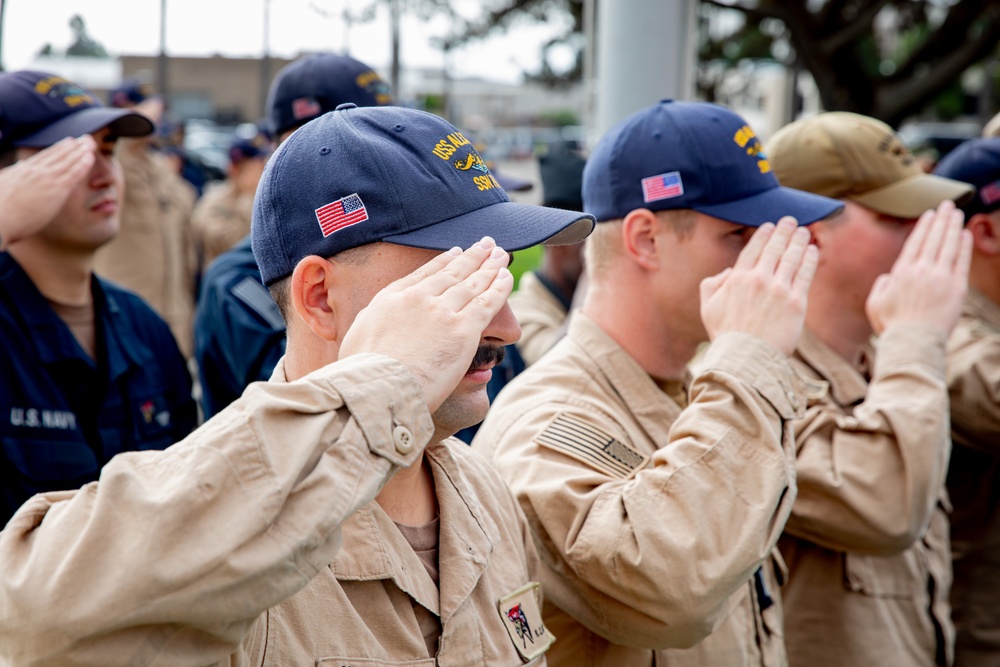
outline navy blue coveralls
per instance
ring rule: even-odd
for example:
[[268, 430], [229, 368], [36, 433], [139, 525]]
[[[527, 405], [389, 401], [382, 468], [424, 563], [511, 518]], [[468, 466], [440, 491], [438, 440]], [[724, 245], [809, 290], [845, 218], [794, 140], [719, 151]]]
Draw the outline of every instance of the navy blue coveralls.
[[277, 306], [262, 283], [261, 275], [252, 251], [250, 237], [248, 236], [214, 260], [203, 276], [195, 318], [195, 353], [202, 390], [203, 411], [206, 419], [216, 414], [241, 395], [250, 382], [268, 380], [277, 362], [285, 352], [285, 323]]
[[92, 277], [98, 361], [90, 358], [17, 262], [7, 253], [0, 253], [0, 446], [0, 529], [26, 500], [38, 492], [75, 489], [98, 478], [102, 466], [121, 451], [163, 449], [187, 436], [195, 428], [197, 416], [190, 374], [170, 330], [163, 320], [139, 297], [98, 278]]

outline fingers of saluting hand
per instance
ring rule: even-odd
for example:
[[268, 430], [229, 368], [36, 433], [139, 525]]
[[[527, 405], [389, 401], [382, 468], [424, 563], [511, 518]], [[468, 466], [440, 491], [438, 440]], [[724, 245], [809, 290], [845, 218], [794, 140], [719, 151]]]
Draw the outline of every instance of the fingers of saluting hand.
[[757, 264], [765, 247], [773, 234], [776, 226], [771, 223], [764, 223], [755, 231], [746, 245], [740, 253], [733, 267], [737, 271], [747, 271], [753, 269]]
[[[485, 259], [472, 273], [448, 287], [441, 295], [443, 305], [450, 310], [457, 312], [462, 310], [489, 291], [501, 273], [509, 274], [507, 267], [509, 259], [507, 253], [500, 247], [494, 246]], [[454, 260], [453, 264], [462, 261], [466, 257], [459, 257]], [[465, 267], [454, 275], [464, 275]], [[492, 298], [487, 297], [487, 302], [492, 303]], [[446, 269], [440, 273], [447, 273]]]
[[[91, 168], [96, 158], [96, 143], [89, 134], [79, 138], [65, 138], [50, 147], [14, 164], [11, 169], [20, 173], [23, 178], [31, 180], [30, 187], [37, 188], [44, 186], [60, 188], [67, 187], [79, 181]], [[38, 191], [48, 196], [48, 192], [43, 189]]]
[[919, 218], [913, 230], [905, 242], [899, 257], [896, 262], [896, 266], [908, 264], [918, 261], [921, 256], [930, 232], [936, 218], [937, 212], [933, 210], [927, 210]]
[[818, 265], [819, 251], [815, 245], [807, 244], [797, 271], [792, 282], [792, 289], [794, 294], [800, 299], [804, 301], [807, 299], [808, 293]]
[[[777, 267], [774, 271], [775, 276], [784, 284], [791, 284], [797, 275], [811, 238], [808, 230], [796, 226], [792, 227], [790, 236], [787, 240], [787, 245], [782, 248]], [[792, 220], [791, 224], [796, 225], [793, 219], [783, 218], [782, 223], [786, 220]], [[779, 233], [783, 228], [779, 227]]]
[[954, 205], [951, 201], [945, 200], [932, 213], [927, 229], [917, 256], [922, 261], [932, 263], [939, 257], [943, 248], [947, 234], [951, 217], [955, 210]]
[[467, 279], [487, 263], [492, 267], [501, 262], [504, 267], [507, 263], [507, 254], [499, 249], [501, 255], [491, 259], [496, 244], [491, 237], [485, 237], [463, 252], [454, 248], [435, 258], [414, 272], [390, 285], [391, 289], [405, 289], [414, 287], [426, 294], [441, 295], [454, 286]]
[[938, 265], [950, 271], [959, 265], [961, 258], [961, 253], [963, 245], [964, 215], [961, 210], [952, 208], [947, 214], [942, 222], [942, 238], [939, 245], [936, 261]]
[[791, 239], [797, 228], [795, 219], [787, 216], [779, 220], [761, 252], [754, 268], [768, 275], [772, 275], [785, 254]]

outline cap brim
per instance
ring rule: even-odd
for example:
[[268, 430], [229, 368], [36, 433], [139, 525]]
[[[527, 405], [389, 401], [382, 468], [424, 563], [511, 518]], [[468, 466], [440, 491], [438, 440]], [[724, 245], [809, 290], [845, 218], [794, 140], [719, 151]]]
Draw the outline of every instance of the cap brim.
[[917, 174], [887, 186], [858, 195], [848, 195], [849, 199], [880, 213], [904, 219], [915, 219], [930, 209], [934, 209], [945, 200], [952, 200], [959, 206], [963, 205], [976, 191], [971, 185], [950, 179], [928, 174]]
[[692, 206], [693, 210], [737, 224], [756, 227], [768, 222], [776, 222], [784, 216], [793, 216], [801, 226], [822, 220], [842, 211], [843, 203], [838, 200], [782, 186], [778, 186], [746, 198], [722, 204], [699, 206]]
[[592, 232], [596, 220], [589, 214], [511, 202], [500, 202], [478, 210], [410, 232], [386, 237], [384, 241], [406, 246], [440, 250], [446, 250], [455, 246], [468, 248], [485, 236], [491, 236], [498, 245], [508, 251], [515, 251], [541, 244], [550, 245], [562, 245], [575, 243], [583, 240]]
[[67, 137], [77, 137], [96, 132], [106, 127], [112, 127], [113, 132], [119, 137], [134, 137], [150, 135], [156, 126], [145, 116], [130, 110], [104, 107], [91, 107], [68, 115], [33, 134], [12, 142], [15, 147], [47, 147]]

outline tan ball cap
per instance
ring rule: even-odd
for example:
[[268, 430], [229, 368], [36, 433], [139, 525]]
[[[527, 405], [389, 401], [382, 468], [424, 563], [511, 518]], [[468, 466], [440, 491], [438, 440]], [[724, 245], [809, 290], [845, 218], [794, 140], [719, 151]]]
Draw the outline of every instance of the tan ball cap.
[[967, 184], [925, 173], [889, 125], [872, 118], [848, 112], [827, 112], [791, 123], [775, 133], [765, 149], [772, 168], [781, 185], [839, 199], [849, 199], [878, 212], [895, 217], [908, 219], [917, 218], [926, 210], [936, 208], [943, 200], [952, 200], [960, 205], [973, 194], [973, 189]]

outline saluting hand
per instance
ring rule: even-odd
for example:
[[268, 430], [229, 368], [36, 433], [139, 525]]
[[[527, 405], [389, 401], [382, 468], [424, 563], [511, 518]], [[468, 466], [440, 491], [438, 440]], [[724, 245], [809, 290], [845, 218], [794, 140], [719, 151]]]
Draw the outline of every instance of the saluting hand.
[[951, 201], [945, 201], [935, 210], [928, 210], [920, 217], [890, 272], [878, 277], [866, 301], [866, 313], [876, 335], [895, 324], [911, 323], [930, 326], [946, 337], [958, 321], [967, 289], [973, 242], [971, 233], [963, 229], [964, 216]]
[[79, 138], [66, 138], [0, 171], [0, 249], [6, 249], [10, 244], [36, 234], [53, 220], [66, 201], [74, 186], [88, 174], [96, 158], [96, 144], [92, 136], [86, 135]]
[[701, 282], [701, 311], [703, 322], [711, 339], [732, 331], [749, 333], [765, 340], [787, 355], [793, 352], [800, 336], [804, 323], [808, 291], [815, 273], [818, 259], [817, 249], [809, 243], [810, 235], [806, 229], [798, 227], [794, 218], [784, 217], [776, 226], [767, 222], [756, 231], [732, 268]]
[[430, 411], [434, 412], [455, 389], [470, 367], [484, 330], [503, 307], [513, 288], [513, 277], [507, 268], [509, 257], [490, 237], [485, 238], [464, 252], [457, 247], [438, 256], [412, 273], [390, 284], [378, 293], [358, 315], [345, 336], [340, 348], [340, 358], [363, 352], [374, 352], [397, 359], [409, 368], [422, 388]]

